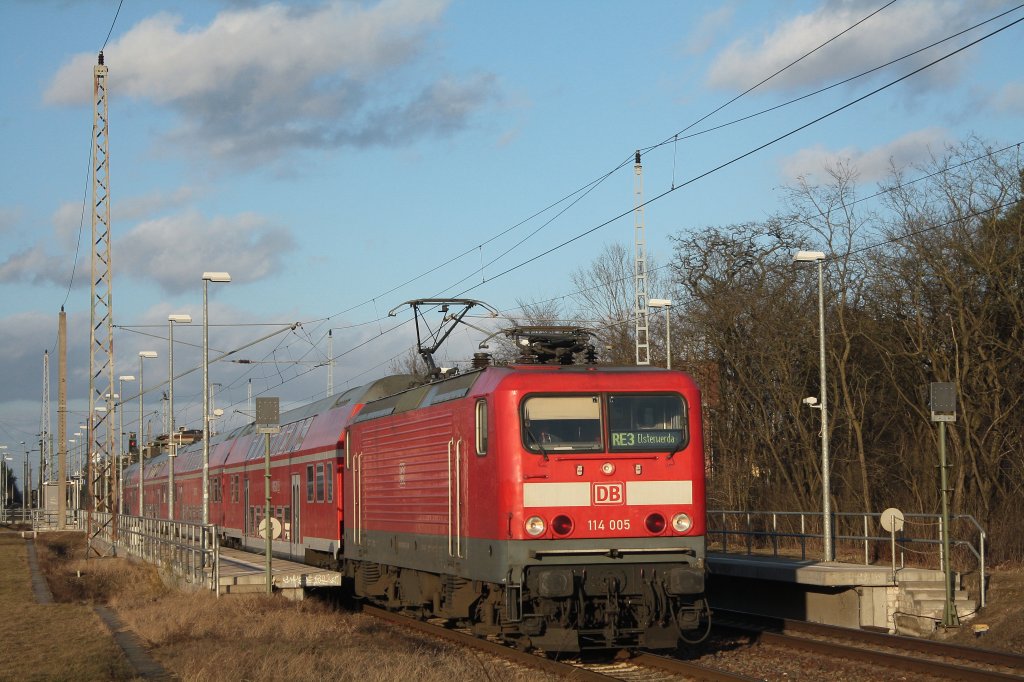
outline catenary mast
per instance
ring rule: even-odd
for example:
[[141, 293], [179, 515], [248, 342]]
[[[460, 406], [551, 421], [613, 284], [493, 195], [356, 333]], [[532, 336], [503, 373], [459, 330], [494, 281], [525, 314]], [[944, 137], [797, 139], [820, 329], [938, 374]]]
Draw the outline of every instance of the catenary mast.
[[[114, 489], [117, 484], [116, 479], [110, 479], [112, 484], [106, 486], [114, 452], [114, 429], [111, 423], [114, 411], [114, 368], [112, 304], [112, 273], [110, 227], [108, 133], [107, 69], [102, 51], [93, 72], [94, 98], [92, 212], [92, 267], [90, 321], [90, 373], [88, 429], [88, 450], [89, 540], [90, 549], [99, 552], [90, 540], [103, 529], [94, 512], [114, 512]], [[108, 523], [112, 523], [115, 516], [111, 514]]]
[[635, 219], [634, 235], [635, 247], [635, 298], [634, 305], [635, 327], [636, 365], [650, 365], [648, 300], [647, 285], [647, 265], [644, 218], [641, 154], [636, 150], [634, 171]]

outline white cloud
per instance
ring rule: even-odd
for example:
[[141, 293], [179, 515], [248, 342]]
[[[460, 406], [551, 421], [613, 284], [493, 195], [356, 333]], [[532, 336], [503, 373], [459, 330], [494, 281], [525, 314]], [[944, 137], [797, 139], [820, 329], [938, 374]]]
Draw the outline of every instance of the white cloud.
[[17, 208], [0, 207], [0, 234], [13, 232], [21, 217], [21, 210]]
[[893, 165], [898, 168], [928, 160], [933, 152], [942, 149], [953, 140], [948, 131], [941, 128], [930, 128], [910, 133], [879, 147], [863, 150], [853, 147], [831, 150], [819, 145], [802, 150], [780, 162], [780, 171], [788, 182], [801, 177], [813, 177], [823, 173], [826, 167], [833, 166], [840, 162], [847, 163], [856, 172], [860, 181], [871, 182], [881, 179], [887, 175]]
[[[335, 0], [316, 7], [290, 8], [279, 3], [223, 11], [206, 27], [183, 27], [180, 18], [163, 12], [138, 23], [105, 51], [111, 91], [168, 107], [180, 113], [181, 126], [168, 137], [184, 151], [203, 151], [245, 163], [275, 158], [292, 148], [328, 148], [343, 145], [404, 145], [426, 135], [446, 135], [465, 126], [469, 116], [496, 96], [494, 78], [483, 74], [460, 79], [444, 74], [428, 76], [425, 82], [407, 76], [427, 52], [428, 38], [446, 6], [442, 0], [384, 0], [370, 7]], [[90, 76], [95, 56], [80, 53], [58, 71], [44, 97], [50, 104], [81, 104], [91, 101]]]
[[296, 248], [291, 234], [284, 228], [271, 224], [264, 218], [252, 213], [244, 213], [236, 216], [208, 218], [194, 211], [142, 222], [117, 241], [119, 271], [130, 276], [154, 280], [168, 292], [196, 286], [203, 271], [229, 271], [236, 281], [255, 281], [281, 272], [285, 267], [285, 257]]
[[1019, 115], [1024, 113], [1024, 83], [1020, 82], [1006, 84], [993, 98], [992, 103], [995, 109], [1000, 112]]
[[199, 191], [191, 187], [180, 187], [170, 192], [153, 192], [143, 195], [124, 198], [111, 206], [111, 221], [116, 231], [118, 225], [125, 221], [134, 221], [148, 218], [171, 209], [180, 210], [182, 206], [186, 205], [199, 195]]
[[683, 45], [683, 52], [688, 55], [699, 55], [707, 51], [722, 32], [726, 28], [732, 23], [736, 8], [731, 4], [725, 4], [705, 14], [697, 23], [684, 40]]
[[[191, 210], [144, 221], [127, 230], [114, 230], [111, 248], [117, 255], [116, 276], [156, 281], [165, 291], [175, 291], [185, 287], [194, 287], [203, 270], [227, 270], [239, 281], [254, 281], [275, 275], [285, 269], [285, 259], [296, 247], [289, 231], [251, 212], [228, 217], [207, 217]], [[67, 202], [56, 211], [53, 218], [55, 239], [42, 235], [34, 245], [10, 253], [0, 265], [0, 282], [22, 282], [68, 286], [72, 263], [76, 266], [73, 286], [88, 286], [91, 254], [89, 249], [91, 224], [84, 225], [82, 243], [78, 244], [81, 207]], [[174, 198], [188, 195], [190, 190], [182, 189], [165, 196], [154, 194], [125, 200], [130, 212], [147, 213], [173, 205]]]
[[[789, 91], [814, 87], [851, 76], [901, 56], [977, 22], [977, 14], [972, 4], [951, 0], [909, 0], [889, 7], [765, 84], [759, 89]], [[741, 38], [725, 48], [709, 69], [707, 80], [710, 86], [733, 90], [743, 90], [785, 66], [867, 16], [879, 4], [857, 1], [826, 2], [813, 11], [789, 19], [761, 38]], [[930, 84], [948, 83], [964, 72], [964, 60], [956, 60], [938, 69], [929, 69], [914, 79], [914, 87], [926, 87]], [[903, 61], [896, 67], [901, 75], [939, 56], [940, 52], [933, 50]], [[938, 48], [943, 54], [951, 48]]]

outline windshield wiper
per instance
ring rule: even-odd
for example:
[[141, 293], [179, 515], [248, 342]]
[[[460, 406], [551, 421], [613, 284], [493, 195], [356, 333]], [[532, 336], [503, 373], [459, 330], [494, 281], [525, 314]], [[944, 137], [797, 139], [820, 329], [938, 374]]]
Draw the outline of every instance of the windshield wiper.
[[671, 460], [679, 451], [683, 447], [684, 440], [682, 432], [680, 432], [678, 441], [668, 455], [666, 460]]
[[526, 431], [529, 436], [543, 456], [544, 461], [550, 460], [548, 454], [537, 437], [532, 431], [531, 427], [527, 427]]

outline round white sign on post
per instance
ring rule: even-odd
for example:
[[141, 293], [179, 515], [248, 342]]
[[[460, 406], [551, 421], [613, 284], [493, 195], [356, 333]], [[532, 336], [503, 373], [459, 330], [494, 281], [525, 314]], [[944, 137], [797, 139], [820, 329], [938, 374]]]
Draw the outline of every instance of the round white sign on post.
[[892, 533], [902, 531], [904, 523], [904, 515], [898, 508], [889, 508], [882, 512], [880, 520], [881, 525], [885, 531]]
[[[281, 524], [279, 520], [275, 518], [271, 518], [271, 537], [275, 539], [281, 536]], [[266, 520], [264, 519], [259, 523], [258, 530], [259, 537], [266, 538]]]

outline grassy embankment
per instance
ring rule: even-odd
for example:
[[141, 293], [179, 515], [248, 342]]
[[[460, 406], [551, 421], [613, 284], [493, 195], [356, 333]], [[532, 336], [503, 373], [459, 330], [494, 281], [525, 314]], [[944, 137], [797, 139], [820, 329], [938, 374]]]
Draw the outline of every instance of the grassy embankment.
[[0, 680], [130, 680], [132, 674], [122, 653], [90, 606], [78, 603], [37, 604], [32, 592], [27, 554], [27, 542], [17, 533], [3, 527], [0, 531], [0, 600], [4, 616], [0, 621], [0, 640], [3, 644], [3, 654], [0, 658]]
[[[503, 661], [408, 632], [363, 614], [341, 611], [319, 601], [290, 602], [279, 596], [241, 595], [218, 598], [208, 592], [183, 593], [165, 587], [152, 567], [122, 559], [81, 560], [82, 534], [63, 533], [42, 535], [37, 542], [39, 558], [57, 600], [89, 601], [109, 605], [128, 629], [135, 632], [162, 666], [183, 680], [221, 682], [225, 680], [351, 680], [361, 682], [483, 680], [531, 681], [553, 679], [538, 672], [513, 670]], [[108, 679], [107, 675], [71, 675], [75, 679]]]

